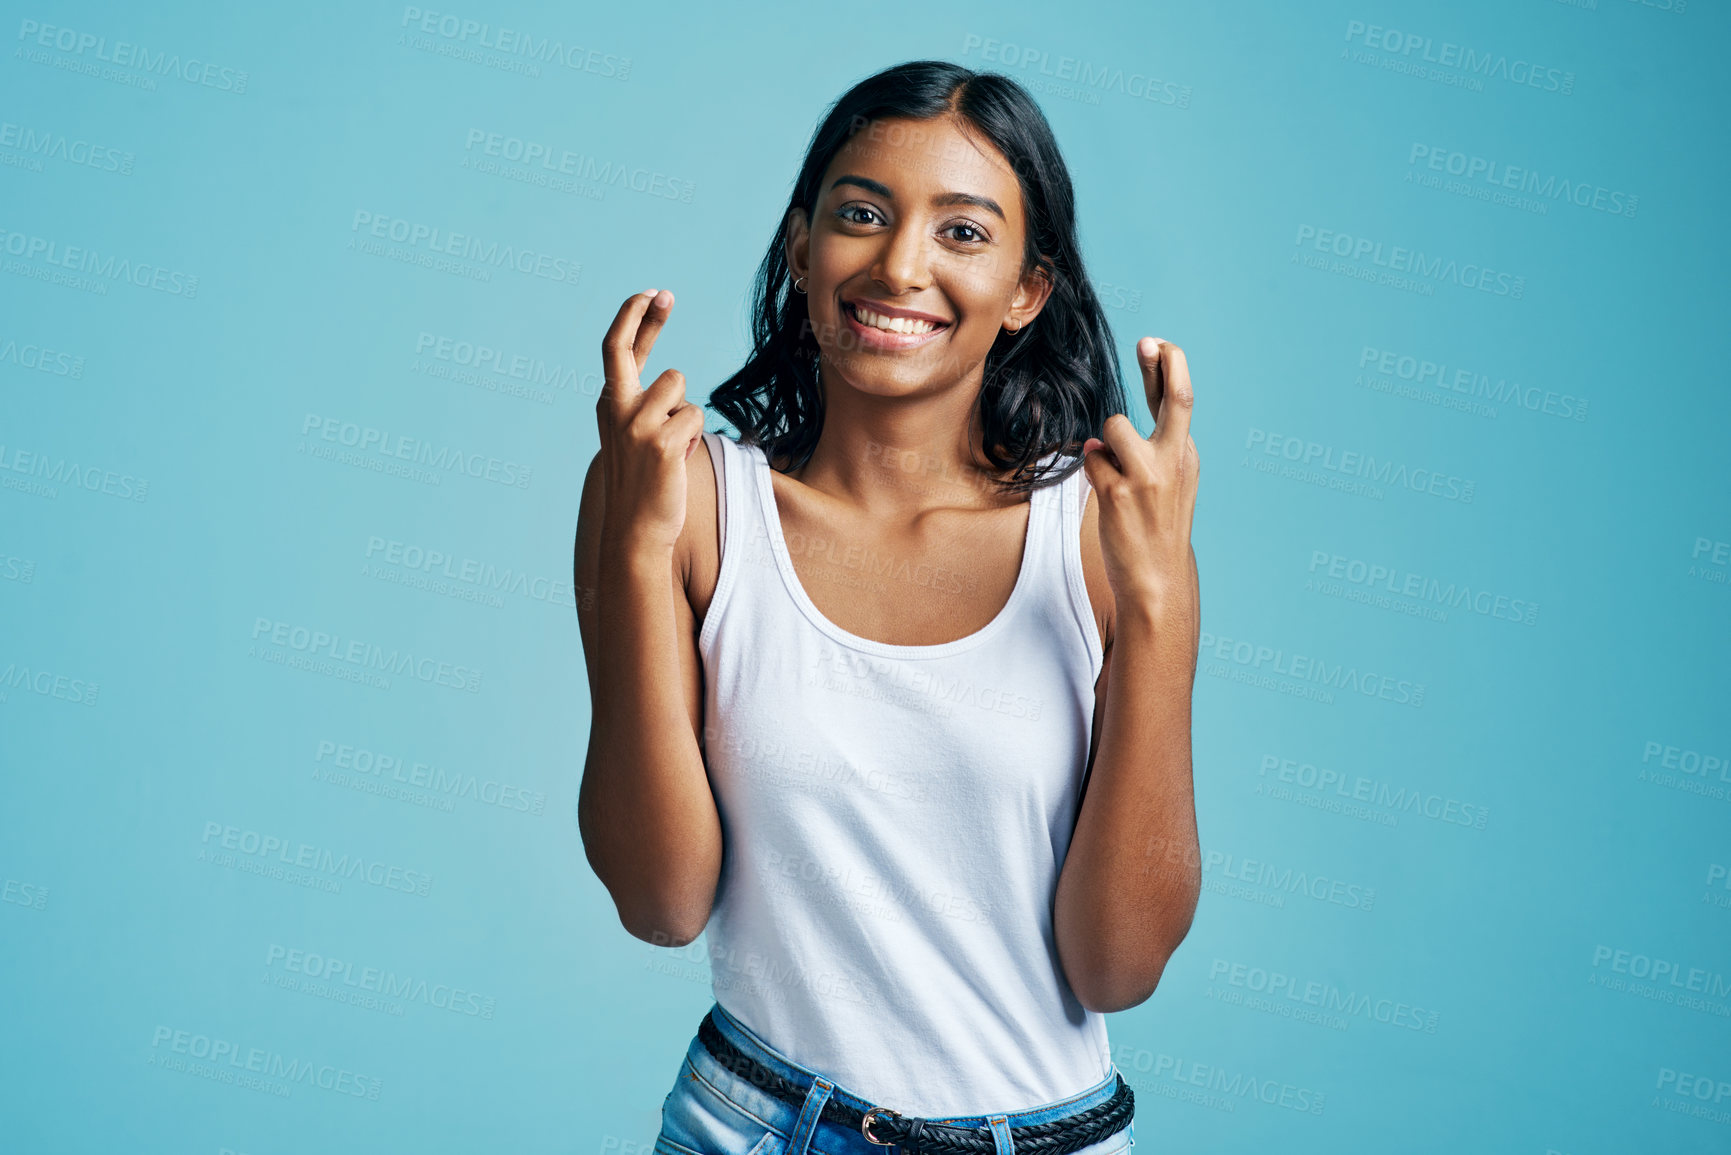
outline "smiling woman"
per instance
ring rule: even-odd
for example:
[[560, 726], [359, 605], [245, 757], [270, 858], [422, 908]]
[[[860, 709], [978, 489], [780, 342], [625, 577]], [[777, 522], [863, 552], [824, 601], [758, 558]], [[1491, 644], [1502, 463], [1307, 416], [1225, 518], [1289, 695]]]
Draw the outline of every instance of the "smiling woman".
[[603, 341], [607, 385], [597, 406], [601, 448], [585, 479], [573, 566], [594, 714], [578, 812], [587, 855], [631, 934], [658, 945], [683, 946], [707, 931], [715, 993], [665, 1103], [657, 1150], [665, 1155], [846, 1155], [883, 1149], [1008, 1155], [1018, 1148], [1110, 1155], [1133, 1147], [1134, 1098], [1112, 1061], [1104, 1014], [1144, 1002], [1190, 925], [1200, 890], [1188, 715], [1199, 631], [1198, 575], [1189, 542], [1198, 473], [1188, 368], [1177, 346], [1145, 336], [1136, 351], [1156, 431], [1144, 439], [1126, 416], [1112, 335], [1082, 266], [1069, 177], [1044, 115], [1012, 79], [932, 60], [889, 68], [845, 93], [820, 123], [757, 279], [753, 355], [709, 400], [740, 436], [708, 432], [676, 369], [639, 384], [652, 344], [672, 313], [672, 293], [654, 289], [626, 300]]
[[[815, 134], [784, 217], [785, 232], [772, 243], [757, 274], [753, 357], [711, 394], [710, 405], [773, 456], [795, 469], [811, 455], [826, 423], [804, 417], [836, 403], [817, 387], [820, 358], [857, 388], [890, 397], [952, 392], [963, 379], [977, 378], [983, 455], [994, 471], [1010, 470], [1015, 479], [994, 487], [1009, 492], [1030, 488], [1044, 472], [1031, 466], [1054, 449], [1073, 452], [1125, 403], [1112, 337], [1076, 243], [1073, 188], [1049, 126], [1030, 97], [1007, 77], [918, 61], [868, 79], [838, 101]], [[861, 321], [861, 308], [881, 317], [925, 320], [938, 326], [935, 339], [881, 338], [883, 324]], [[874, 357], [876, 350], [911, 350], [918, 356]], [[1056, 475], [1065, 476], [1078, 465], [1071, 460]]]

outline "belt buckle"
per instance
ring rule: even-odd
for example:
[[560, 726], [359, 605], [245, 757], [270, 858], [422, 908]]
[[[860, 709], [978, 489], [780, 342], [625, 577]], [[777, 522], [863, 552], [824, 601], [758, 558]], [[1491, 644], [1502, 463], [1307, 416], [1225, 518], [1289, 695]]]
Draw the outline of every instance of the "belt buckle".
[[870, 1126], [876, 1116], [880, 1115], [887, 1118], [902, 1118], [899, 1113], [887, 1108], [879, 1106], [874, 1106], [867, 1109], [862, 1118], [861, 1127], [861, 1133], [867, 1141], [877, 1145], [890, 1146], [894, 1145], [892, 1141], [876, 1139], [871, 1133]]

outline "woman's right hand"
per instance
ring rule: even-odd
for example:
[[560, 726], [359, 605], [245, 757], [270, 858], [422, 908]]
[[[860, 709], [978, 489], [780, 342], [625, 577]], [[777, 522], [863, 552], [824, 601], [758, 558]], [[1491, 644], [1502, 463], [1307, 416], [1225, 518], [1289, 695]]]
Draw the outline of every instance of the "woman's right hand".
[[603, 518], [603, 538], [614, 546], [672, 551], [685, 521], [687, 501], [686, 460], [697, 444], [704, 425], [703, 408], [686, 400], [684, 375], [673, 369], [664, 370], [646, 390], [639, 377], [658, 333], [670, 314], [674, 297], [669, 290], [634, 294], [621, 307], [603, 341], [604, 384], [596, 407], [606, 496]]

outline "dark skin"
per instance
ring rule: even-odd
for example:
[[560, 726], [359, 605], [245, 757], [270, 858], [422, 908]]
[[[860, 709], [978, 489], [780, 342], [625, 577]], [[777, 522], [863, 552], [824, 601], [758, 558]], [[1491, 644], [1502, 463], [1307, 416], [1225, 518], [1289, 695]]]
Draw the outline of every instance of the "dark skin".
[[[815, 452], [800, 469], [773, 474], [775, 499], [801, 584], [822, 614], [850, 633], [895, 645], [934, 645], [976, 632], [998, 614], [1018, 578], [1028, 498], [994, 491], [974, 415], [987, 352], [1001, 333], [1036, 323], [1052, 287], [1043, 270], [1024, 261], [1025, 220], [1020, 188], [1005, 158], [953, 116], [879, 123], [856, 135], [828, 166], [813, 213], [791, 212], [786, 226], [787, 263], [806, 291], [827, 410]], [[574, 565], [585, 654], [595, 711], [578, 812], [587, 855], [634, 936], [672, 946], [691, 941], [707, 922], [721, 868], [721, 832], [697, 740], [702, 728], [702, 670], [695, 643], [715, 587], [720, 555], [713, 464], [697, 447], [703, 411], [684, 399], [684, 376], [668, 369], [646, 390], [638, 378], [674, 302], [666, 290], [626, 300], [603, 343], [607, 385], [596, 408], [603, 446], [585, 480]], [[1200, 885], [1190, 754], [1189, 708], [1199, 633], [1198, 577], [1189, 540], [1199, 462], [1187, 426], [1193, 396], [1183, 352], [1169, 343], [1144, 337], [1137, 351], [1156, 431], [1146, 439], [1118, 413], [1085, 446], [1084, 467], [1093, 490], [1081, 528], [1084, 572], [1107, 661], [1098, 680], [1086, 793], [1055, 895], [1054, 924], [1061, 965], [1080, 1002], [1102, 1012], [1145, 1001], [1192, 921]], [[847, 315], [852, 300], [922, 312], [945, 322], [936, 336], [913, 349], [874, 349]], [[918, 583], [863, 579], [858, 557], [907, 559]]]

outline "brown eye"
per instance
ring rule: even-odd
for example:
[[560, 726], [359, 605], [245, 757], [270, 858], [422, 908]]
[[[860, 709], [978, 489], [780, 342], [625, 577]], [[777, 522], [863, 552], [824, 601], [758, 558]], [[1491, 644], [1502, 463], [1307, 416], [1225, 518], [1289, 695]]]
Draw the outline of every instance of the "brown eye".
[[868, 224], [873, 222], [859, 220], [849, 214], [855, 213], [865, 213], [873, 217], [877, 217], [876, 211], [868, 206], [857, 204], [850, 204], [843, 207], [836, 212], [837, 217], [849, 223], [856, 224]]

